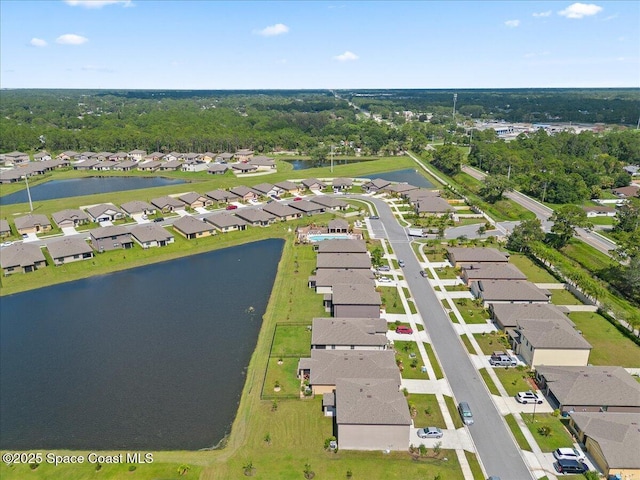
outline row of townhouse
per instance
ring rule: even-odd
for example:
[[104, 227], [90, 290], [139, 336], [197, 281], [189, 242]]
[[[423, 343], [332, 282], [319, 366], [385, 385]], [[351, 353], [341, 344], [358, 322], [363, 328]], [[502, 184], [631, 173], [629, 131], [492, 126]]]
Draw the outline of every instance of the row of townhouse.
[[394, 183], [384, 179], [376, 178], [362, 185], [363, 190], [368, 193], [385, 193], [395, 197], [402, 198], [411, 205], [417, 216], [450, 216], [455, 210], [451, 204], [440, 196], [440, 192], [436, 190], [423, 188], [404, 183]]
[[390, 349], [386, 334], [388, 329], [386, 319], [380, 318], [381, 296], [376, 290], [371, 260], [363, 240], [351, 239], [326, 239], [317, 244], [317, 267], [307, 284], [322, 296], [326, 310], [332, 314], [332, 318], [313, 318], [310, 356], [299, 360], [298, 377], [308, 385], [314, 395], [323, 395], [323, 414], [335, 417], [335, 434], [341, 449], [364, 450], [406, 450], [409, 445], [412, 422], [406, 399], [400, 390], [401, 378], [394, 351]]
[[569, 427], [608, 478], [640, 478], [640, 430], [632, 425], [640, 425], [640, 384], [624, 368], [617, 366], [593, 366], [588, 363], [592, 346], [582, 336], [563, 308], [550, 304], [549, 293], [526, 281], [526, 276], [508, 261], [508, 255], [495, 249], [481, 248], [448, 248], [448, 256], [451, 264], [459, 268], [461, 278], [488, 307], [495, 324], [506, 333], [513, 351], [521, 356], [535, 371], [535, 379], [541, 390], [564, 415], [569, 415]]

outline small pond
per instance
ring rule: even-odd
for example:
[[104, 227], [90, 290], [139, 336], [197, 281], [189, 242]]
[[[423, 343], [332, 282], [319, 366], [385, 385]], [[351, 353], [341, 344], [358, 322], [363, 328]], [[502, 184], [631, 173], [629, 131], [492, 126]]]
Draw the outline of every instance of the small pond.
[[394, 182], [403, 183], [407, 183], [416, 187], [429, 188], [433, 189], [435, 186], [415, 169], [405, 169], [393, 171], [371, 174], [368, 178], [374, 179], [375, 177]]
[[[120, 191], [142, 189], [186, 183], [184, 180], [161, 177], [90, 177], [73, 179], [55, 180], [29, 187], [32, 201], [40, 201]], [[0, 198], [0, 204], [6, 205], [29, 202], [26, 189], [4, 196]]]
[[[289, 163], [293, 166], [293, 170], [301, 170], [313, 168], [327, 167], [331, 167], [331, 160], [321, 161], [304, 160], [296, 159], [288, 160], [283, 158], [283, 161]], [[371, 160], [348, 159], [350, 160], [342, 159], [334, 159], [333, 164], [335, 166], [342, 165], [346, 165], [363, 162], [369, 161]]]

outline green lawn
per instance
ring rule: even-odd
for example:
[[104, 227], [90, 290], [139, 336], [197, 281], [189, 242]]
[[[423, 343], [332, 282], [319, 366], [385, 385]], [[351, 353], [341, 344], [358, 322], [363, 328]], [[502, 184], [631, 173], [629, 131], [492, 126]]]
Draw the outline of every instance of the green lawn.
[[474, 480], [484, 480], [484, 475], [476, 454], [465, 450], [464, 452], [468, 463], [471, 469]]
[[442, 370], [436, 357], [431, 344], [427, 343], [423, 343], [425, 349], [431, 365], [433, 369], [436, 376], [436, 379], [440, 379], [444, 378]]
[[462, 334], [464, 335], [460, 335], [460, 337], [467, 350], [470, 354], [474, 354], [476, 353], [474, 348], [471, 342], [466, 334]]
[[308, 327], [312, 324], [310, 323], [307, 325], [295, 325], [279, 324], [276, 326], [274, 338], [270, 356], [276, 358], [282, 356], [296, 355], [299, 356], [305, 356], [309, 355], [311, 336], [311, 331]]
[[446, 426], [443, 415], [438, 404], [436, 396], [433, 394], [410, 394], [407, 401], [415, 406], [417, 413], [416, 417], [414, 419], [414, 426], [421, 428], [431, 426], [442, 428], [446, 428]]
[[474, 337], [478, 343], [481, 348], [482, 352], [486, 355], [490, 355], [494, 351], [500, 350], [504, 350], [509, 347], [508, 343], [504, 334], [496, 332], [492, 332], [487, 334], [474, 334]]
[[527, 280], [534, 283], [558, 283], [559, 281], [545, 269], [535, 264], [531, 259], [524, 255], [512, 253], [509, 258], [509, 262], [513, 264], [527, 276]]
[[409, 341], [394, 341], [394, 349], [396, 353], [396, 360], [402, 362], [401, 367], [401, 374], [403, 378], [412, 379], [428, 379], [429, 377], [427, 372], [422, 372], [420, 368], [424, 365], [421, 359], [416, 343]]
[[449, 413], [452, 418], [454, 425], [456, 429], [464, 427], [464, 425], [457, 409], [457, 405], [455, 403], [453, 398], [444, 394], [444, 399], [448, 409]]
[[512, 413], [505, 416], [505, 420], [516, 440], [520, 449], [528, 451], [532, 451], [531, 447], [518, 425]]
[[520, 367], [495, 367], [494, 371], [502, 384], [507, 393], [511, 396], [515, 396], [518, 392], [530, 390], [532, 388], [531, 384], [527, 381], [528, 376], [527, 371], [524, 367], [518, 366]]
[[406, 313], [403, 307], [397, 287], [379, 287], [376, 289], [380, 292], [382, 303], [384, 308], [387, 313], [397, 313], [402, 314]]
[[490, 376], [488, 372], [485, 368], [480, 368], [479, 371], [488, 389], [492, 395], [500, 395], [500, 393], [497, 388], [495, 384]]
[[551, 300], [554, 305], [582, 305], [582, 302], [573, 295], [572, 293], [565, 289], [554, 289], [550, 290], [551, 294]]
[[[532, 423], [533, 414], [520, 414], [525, 423], [533, 435], [537, 443], [543, 452], [551, 452], [558, 448], [567, 447], [572, 447], [573, 441], [571, 436], [560, 419], [550, 414], [540, 413], [536, 413]], [[537, 430], [542, 427], [547, 427], [551, 430], [548, 436], [541, 435]]]
[[[268, 360], [267, 372], [262, 394], [264, 398], [275, 397], [289, 397], [299, 395], [301, 386], [300, 381], [297, 377], [297, 367], [299, 358], [283, 358], [281, 365], [278, 358], [273, 357]], [[279, 391], [275, 392], [276, 382], [280, 385]], [[304, 357], [309, 355], [308, 352]]]
[[451, 267], [446, 267], [444, 268], [436, 268], [435, 271], [439, 278], [443, 280], [448, 279], [456, 279], [458, 276], [458, 272], [455, 268]]
[[590, 354], [589, 363], [595, 365], [616, 365], [624, 367], [640, 367], [640, 348], [628, 339], [603, 317], [594, 312], [574, 312], [569, 314], [569, 318], [576, 324], [576, 328], [581, 331], [584, 337], [593, 347]]
[[469, 324], [484, 324], [489, 318], [489, 313], [483, 306], [479, 306], [469, 299], [455, 299], [454, 302], [456, 305], [465, 322]]
[[608, 268], [615, 263], [611, 258], [587, 244], [577, 239], [572, 239], [569, 244], [562, 249], [562, 253], [583, 266], [591, 272], [595, 273]]

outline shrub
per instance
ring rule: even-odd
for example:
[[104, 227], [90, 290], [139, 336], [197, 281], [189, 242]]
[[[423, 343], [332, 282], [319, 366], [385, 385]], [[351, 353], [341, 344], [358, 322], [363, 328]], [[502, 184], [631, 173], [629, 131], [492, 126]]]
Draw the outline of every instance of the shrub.
[[544, 437], [549, 437], [551, 434], [551, 428], [547, 426], [542, 426], [537, 429], [538, 434]]

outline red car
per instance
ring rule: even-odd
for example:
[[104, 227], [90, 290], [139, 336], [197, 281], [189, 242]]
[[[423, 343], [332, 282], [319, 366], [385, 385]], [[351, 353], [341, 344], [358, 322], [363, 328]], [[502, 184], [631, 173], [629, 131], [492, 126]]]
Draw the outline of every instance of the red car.
[[299, 201], [303, 199], [300, 197], [296, 197], [292, 200], [297, 201]]
[[239, 208], [235, 205], [228, 205], [226, 208], [226, 210], [233, 210]]
[[412, 334], [413, 332], [412, 328], [408, 326], [403, 326], [401, 325], [396, 328], [396, 333], [403, 334]]

